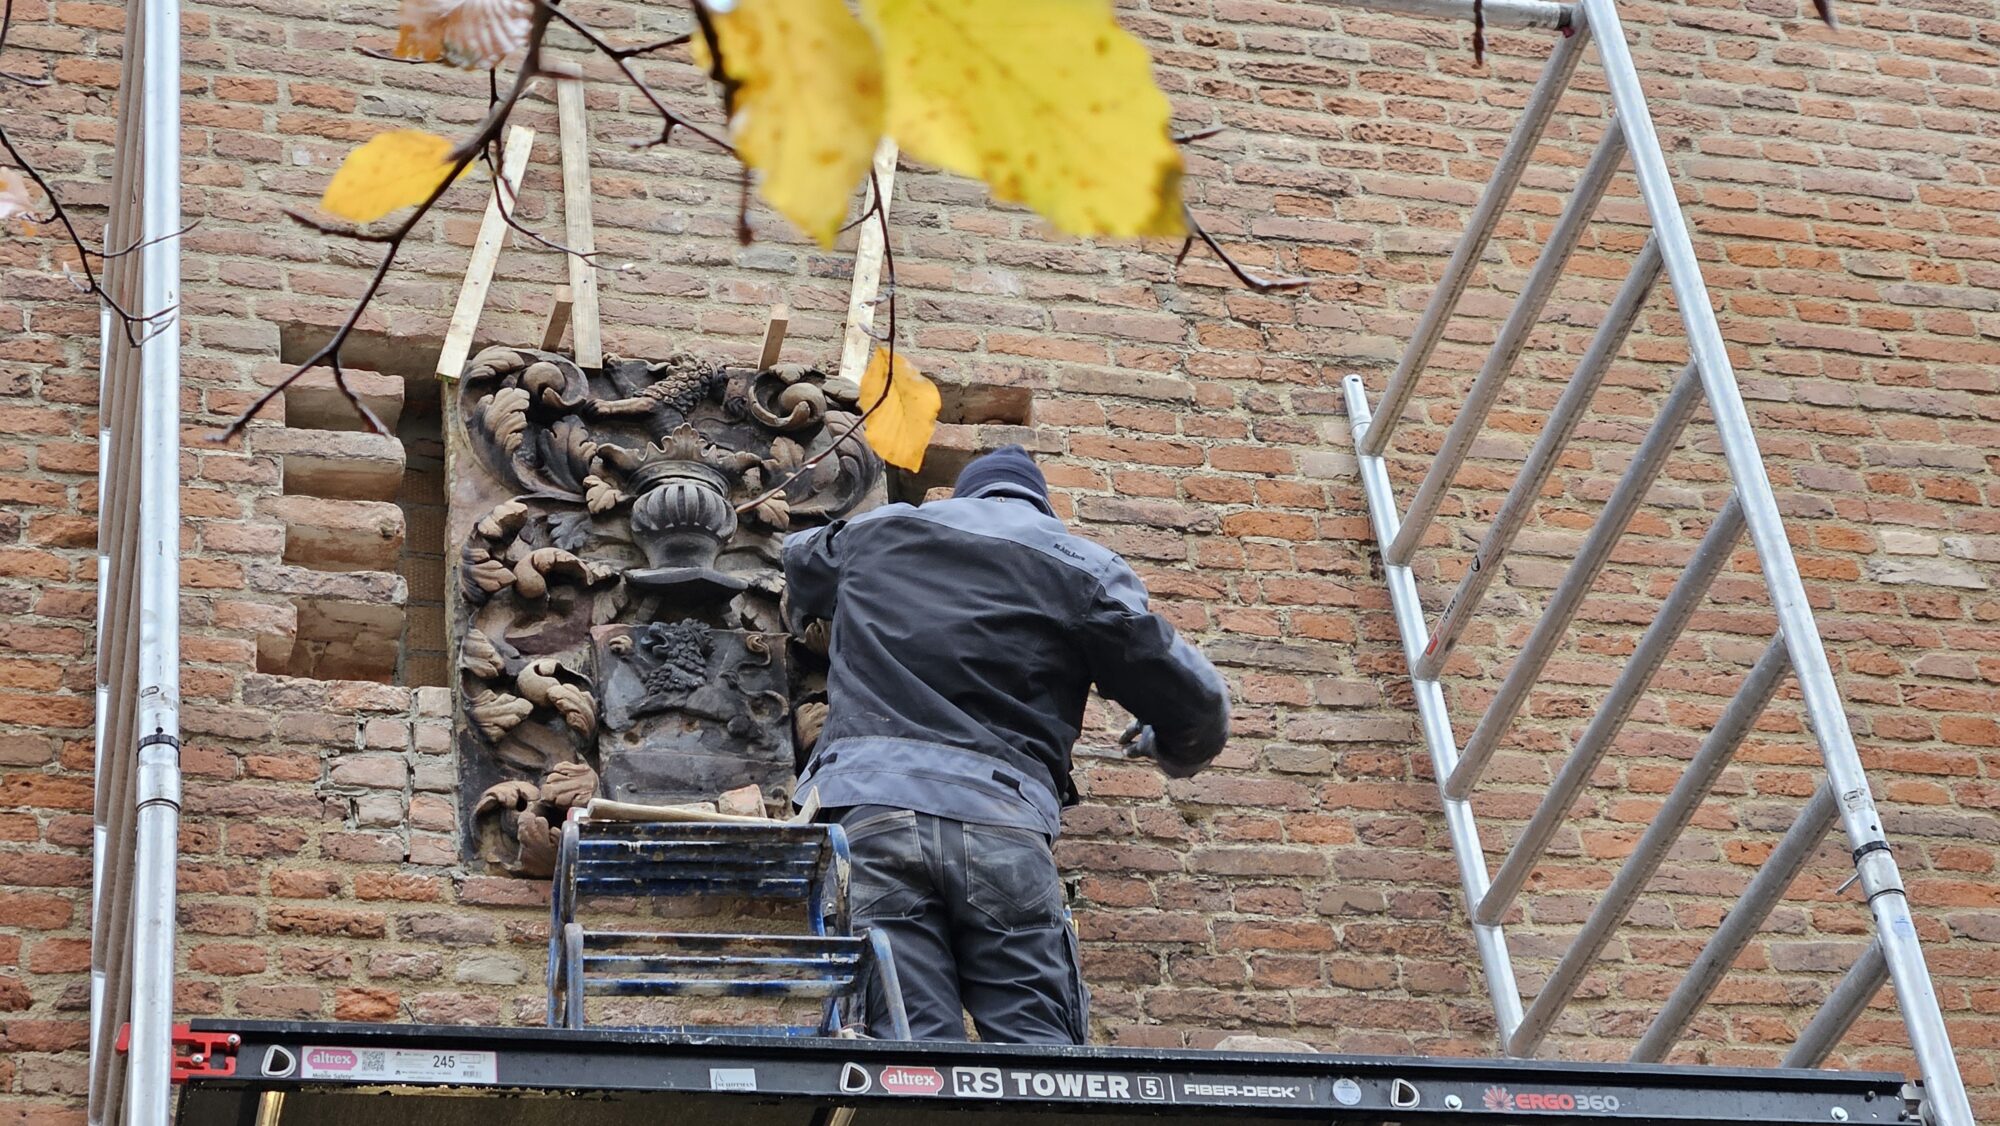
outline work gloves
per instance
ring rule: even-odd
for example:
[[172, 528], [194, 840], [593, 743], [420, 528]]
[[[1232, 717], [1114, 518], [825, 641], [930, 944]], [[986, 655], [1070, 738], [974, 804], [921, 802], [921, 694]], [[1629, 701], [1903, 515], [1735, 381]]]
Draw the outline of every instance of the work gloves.
[[1205, 763], [1184, 764], [1160, 757], [1156, 736], [1152, 727], [1135, 720], [1121, 735], [1119, 741], [1126, 758], [1150, 760], [1169, 778], [1191, 778], [1201, 770]]

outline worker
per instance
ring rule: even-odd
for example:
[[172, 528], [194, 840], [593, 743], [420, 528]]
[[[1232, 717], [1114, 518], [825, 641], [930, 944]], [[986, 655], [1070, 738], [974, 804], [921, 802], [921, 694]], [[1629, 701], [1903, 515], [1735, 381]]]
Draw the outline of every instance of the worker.
[[[879, 928], [890, 938], [912, 1034], [919, 1039], [964, 1040], [966, 1012], [984, 1042], [1074, 1044], [1086, 1041], [1088, 998], [1053, 850], [1062, 807], [1077, 801], [1070, 762], [1091, 685], [1137, 717], [1121, 740], [1128, 757], [1150, 760], [1171, 777], [1191, 777], [1221, 752], [1230, 726], [1227, 688], [1215, 668], [1150, 608], [1144, 584], [1115, 552], [1070, 534], [1054, 514], [1043, 474], [1024, 449], [1013, 445], [973, 460], [959, 475], [951, 498], [914, 507], [895, 503], [785, 539], [788, 620], [796, 631], [812, 618], [830, 621], [829, 712], [797, 787], [798, 801], [843, 826], [853, 856], [848, 896], [856, 929]], [[869, 1032], [882, 1037], [886, 1023], [879, 996], [869, 1006]]]

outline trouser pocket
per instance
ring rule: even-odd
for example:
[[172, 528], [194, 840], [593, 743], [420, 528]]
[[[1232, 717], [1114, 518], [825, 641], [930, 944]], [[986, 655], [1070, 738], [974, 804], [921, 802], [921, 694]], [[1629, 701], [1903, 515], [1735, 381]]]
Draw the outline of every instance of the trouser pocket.
[[1004, 827], [964, 824], [966, 902], [987, 919], [992, 930], [1009, 931], [1055, 926], [1063, 916], [1062, 887], [1047, 838], [1030, 831]]
[[1070, 970], [1071, 999], [1070, 1012], [1071, 1029], [1075, 1043], [1080, 1045], [1089, 1043], [1089, 1019], [1090, 993], [1082, 974], [1080, 954], [1080, 943], [1073, 917], [1065, 908], [1062, 913], [1062, 923]]
[[858, 928], [872, 919], [909, 917], [917, 911], [931, 885], [929, 867], [925, 861], [916, 813], [904, 809], [865, 817], [841, 825], [847, 836], [850, 858], [849, 907]]

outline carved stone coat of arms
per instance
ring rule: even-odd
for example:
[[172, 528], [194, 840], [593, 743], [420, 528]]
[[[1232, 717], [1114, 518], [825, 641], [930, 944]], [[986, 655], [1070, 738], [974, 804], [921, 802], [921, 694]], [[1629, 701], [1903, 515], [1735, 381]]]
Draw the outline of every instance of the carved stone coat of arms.
[[788, 637], [780, 615], [782, 537], [787, 530], [826, 522], [882, 502], [884, 468], [859, 434], [855, 387], [806, 367], [734, 368], [683, 355], [661, 362], [609, 359], [601, 372], [586, 372], [560, 354], [497, 346], [476, 355], [460, 380], [447, 448], [455, 580], [452, 595], [461, 822], [467, 856], [522, 875], [547, 875], [562, 817], [594, 796], [653, 805], [706, 799], [752, 783], [778, 802], [824, 716], [823, 672], [812, 649], [824, 639]]

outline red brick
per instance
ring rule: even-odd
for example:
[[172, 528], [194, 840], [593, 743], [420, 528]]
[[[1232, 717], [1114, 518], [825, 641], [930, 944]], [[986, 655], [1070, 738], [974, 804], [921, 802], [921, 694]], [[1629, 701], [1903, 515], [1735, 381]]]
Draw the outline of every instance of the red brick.
[[442, 898], [443, 882], [437, 878], [394, 873], [364, 872], [355, 875], [354, 890], [356, 898], [364, 900], [385, 899], [418, 902], [431, 902]]
[[195, 946], [187, 952], [187, 965], [190, 970], [200, 973], [232, 976], [264, 973], [268, 963], [266, 951], [261, 945], [243, 943], [231, 944], [208, 943]]
[[246, 1016], [283, 1019], [311, 1019], [321, 1015], [324, 998], [319, 988], [303, 985], [251, 985], [242, 987], [235, 995], [235, 1011]]
[[274, 906], [268, 912], [267, 921], [272, 932], [325, 936], [336, 935], [359, 938], [382, 938], [386, 933], [386, 919], [380, 912], [283, 906]]
[[334, 1000], [334, 1019], [344, 1021], [382, 1022], [396, 1020], [402, 1011], [399, 992], [387, 989], [361, 987], [336, 989]]
[[342, 884], [340, 876], [332, 871], [312, 870], [279, 869], [269, 873], [269, 887], [271, 896], [282, 898], [327, 899], [339, 894]]

